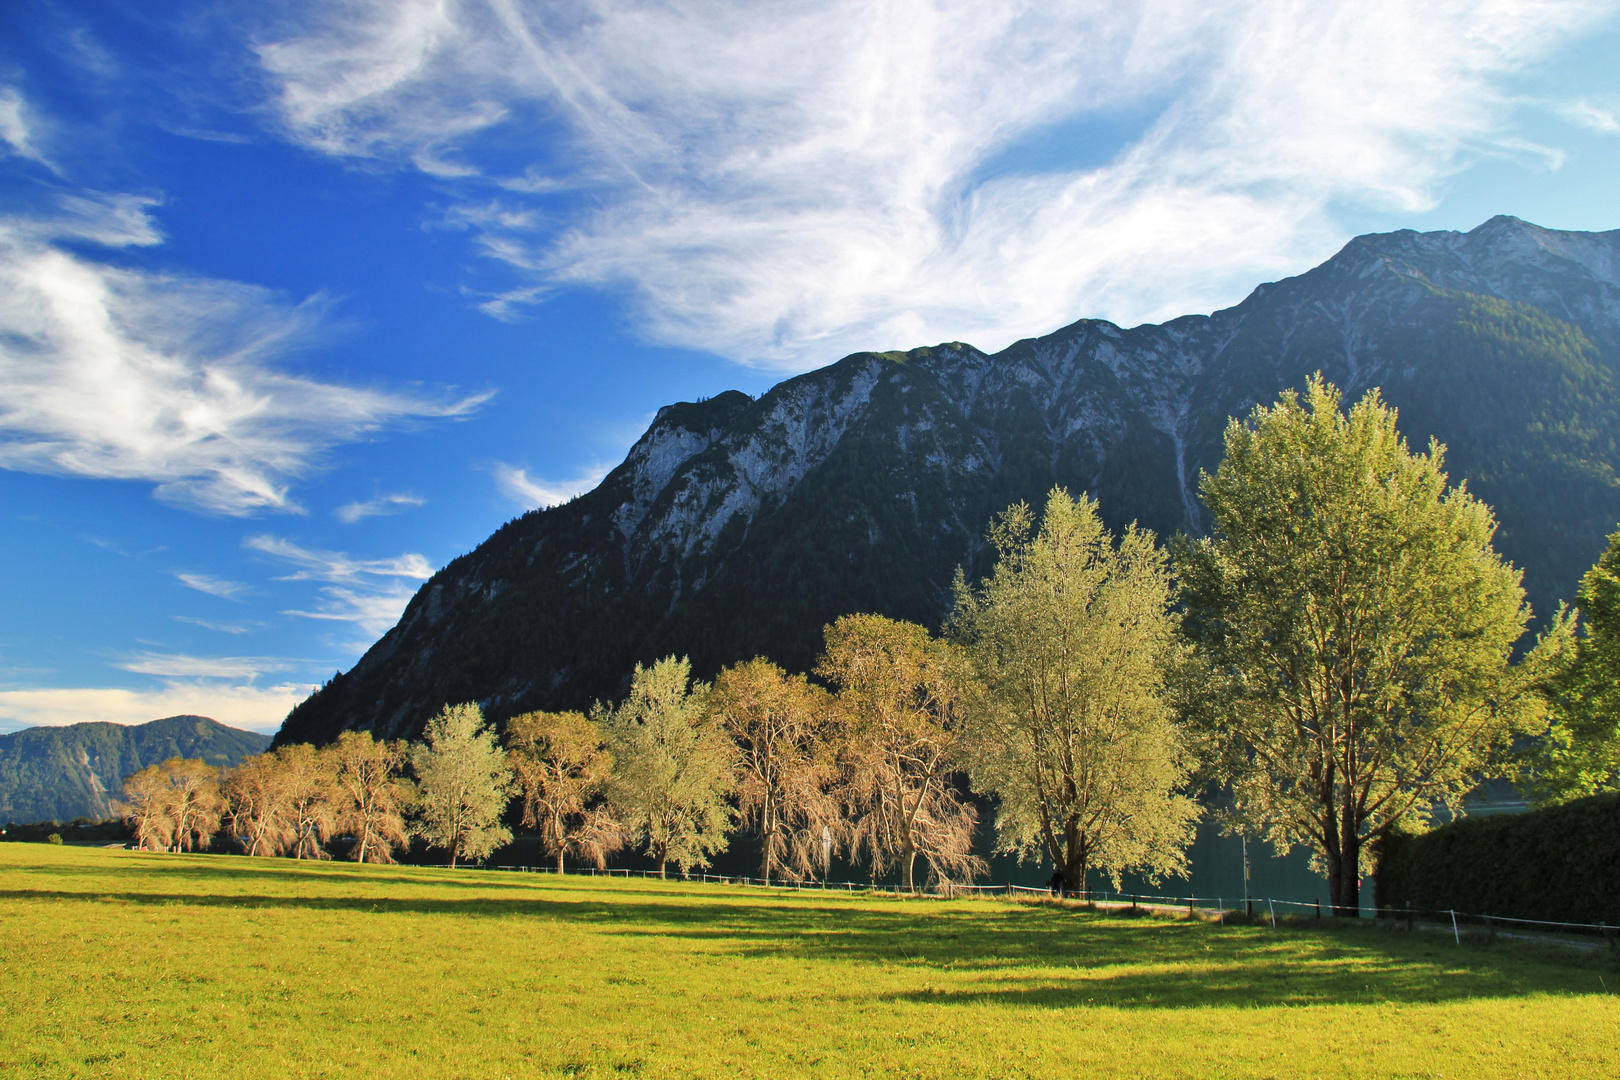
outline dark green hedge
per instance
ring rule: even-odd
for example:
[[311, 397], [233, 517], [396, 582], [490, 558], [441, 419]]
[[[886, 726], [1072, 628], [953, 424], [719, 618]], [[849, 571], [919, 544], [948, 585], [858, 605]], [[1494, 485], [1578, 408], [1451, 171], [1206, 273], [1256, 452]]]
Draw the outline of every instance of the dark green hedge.
[[1573, 922], [1620, 924], [1620, 795], [1608, 794], [1521, 814], [1462, 819], [1420, 836], [1395, 835], [1382, 843], [1376, 874], [1377, 897], [1380, 908], [1402, 908], [1409, 900], [1414, 908]]

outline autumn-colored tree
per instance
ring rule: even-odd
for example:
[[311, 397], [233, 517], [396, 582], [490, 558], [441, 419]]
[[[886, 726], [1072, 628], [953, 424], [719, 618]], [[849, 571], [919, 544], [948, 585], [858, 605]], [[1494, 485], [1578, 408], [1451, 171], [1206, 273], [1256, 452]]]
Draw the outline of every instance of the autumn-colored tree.
[[829, 694], [800, 675], [790, 675], [766, 659], [758, 658], [724, 669], [714, 681], [708, 708], [721, 720], [735, 747], [736, 793], [743, 826], [759, 837], [761, 844], [760, 878], [768, 882], [784, 874], [799, 880], [827, 870], [834, 833], [843, 831], [840, 807], [832, 790], [838, 775], [833, 735], [837, 711]]
[[192, 850], [207, 847], [221, 827], [224, 805], [220, 789], [220, 769], [200, 759], [187, 759], [175, 757], [163, 762], [161, 767], [167, 775], [171, 786], [169, 814], [174, 823], [174, 845], [176, 850]]
[[277, 855], [293, 842], [295, 833], [288, 821], [288, 786], [280, 758], [274, 752], [248, 756], [225, 773], [222, 789], [232, 830], [246, 855]]
[[335, 826], [355, 839], [347, 857], [358, 862], [393, 863], [393, 850], [409, 843], [404, 814], [414, 800], [414, 785], [401, 775], [409, 750], [403, 741], [377, 741], [369, 731], [344, 731], [325, 751], [330, 771]]
[[169, 800], [172, 790], [168, 775], [162, 767], [155, 764], [146, 767], [126, 778], [123, 785], [123, 800], [116, 808], [132, 829], [139, 850], [166, 851], [174, 844], [175, 824], [169, 815]]
[[175, 757], [141, 770], [125, 780], [122, 810], [143, 849], [186, 851], [208, 846], [220, 828], [224, 806], [220, 785], [220, 770], [201, 760]]
[[996, 825], [999, 850], [1050, 858], [1071, 890], [1085, 893], [1087, 868], [1104, 869], [1118, 885], [1122, 871], [1135, 870], [1152, 878], [1183, 871], [1199, 808], [1181, 789], [1189, 776], [1191, 754], [1172, 713], [1166, 682], [1181, 651], [1166, 560], [1151, 534], [1131, 526], [1116, 543], [1091, 499], [1052, 490], [1038, 528], [1028, 505], [1018, 503], [997, 519], [989, 534], [999, 556], [992, 574], [975, 590], [959, 577], [951, 631], [967, 650], [975, 678], [963, 745], [975, 789], [999, 797]]
[[847, 774], [844, 796], [851, 819], [851, 851], [857, 858], [864, 850], [875, 878], [898, 866], [904, 889], [914, 889], [914, 862], [919, 855], [927, 859], [931, 878], [947, 881], [969, 879], [987, 871], [984, 861], [971, 853], [978, 813], [955, 785], [962, 702], [963, 660], [951, 644], [936, 640], [921, 626], [870, 614], [844, 616], [826, 628], [826, 648], [816, 672], [838, 687], [837, 701], [849, 727], [844, 758]]
[[613, 758], [601, 729], [579, 712], [534, 712], [516, 716], [507, 723], [505, 742], [524, 805], [523, 825], [538, 829], [544, 850], [555, 858], [559, 875], [565, 869], [565, 855], [585, 859], [604, 869], [607, 857], [625, 846], [628, 839], [624, 829], [603, 806], [592, 804], [603, 796], [612, 773]]
[[284, 787], [285, 823], [291, 833], [291, 850], [294, 858], [326, 859], [330, 857], [323, 846], [332, 834], [337, 810], [332, 763], [329, 754], [307, 743], [297, 743], [280, 747], [273, 751]]
[[609, 787], [610, 812], [636, 836], [664, 874], [672, 861], [681, 872], [708, 865], [711, 856], [725, 849], [735, 814], [725, 801], [733, 785], [731, 746], [718, 722], [707, 713], [708, 685], [691, 683], [689, 661], [668, 656], [649, 667], [635, 666], [628, 698], [617, 709], [599, 705], [593, 714], [607, 735], [616, 766]]
[[411, 747], [411, 761], [418, 783], [416, 832], [434, 846], [446, 850], [451, 868], [461, 859], [482, 860], [511, 838], [510, 830], [500, 823], [512, 791], [511, 770], [493, 731], [486, 726], [480, 706], [475, 703], [445, 706], [425, 727], [424, 742]]

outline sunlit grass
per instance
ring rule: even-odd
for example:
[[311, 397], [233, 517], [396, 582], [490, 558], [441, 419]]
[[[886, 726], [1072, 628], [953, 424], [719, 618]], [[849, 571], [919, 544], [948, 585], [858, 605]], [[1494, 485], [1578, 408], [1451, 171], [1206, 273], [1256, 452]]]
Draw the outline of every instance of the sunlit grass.
[[543, 1076], [1054, 1076], [1609, 1077], [1620, 1073], [1620, 969], [1607, 957], [1511, 945], [1477, 946], [1386, 929], [1222, 927], [1180, 920], [1114, 917], [995, 901], [943, 901], [799, 895], [720, 886], [124, 852], [0, 844], [0, 1077]]

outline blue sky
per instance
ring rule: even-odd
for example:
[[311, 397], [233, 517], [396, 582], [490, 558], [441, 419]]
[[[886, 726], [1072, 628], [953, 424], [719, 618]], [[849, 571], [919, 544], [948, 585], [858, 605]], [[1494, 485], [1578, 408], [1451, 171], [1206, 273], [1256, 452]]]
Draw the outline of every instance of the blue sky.
[[1620, 9], [1613, 2], [1005, 3], [648, 4], [520, 0], [114, 4], [12, 1], [0, 7], [0, 704], [0, 729], [97, 719], [132, 723], [184, 711], [271, 731], [294, 702], [381, 636], [422, 579], [515, 515], [584, 490], [622, 456], [661, 404], [737, 388], [754, 392], [852, 351], [965, 340], [990, 350], [1090, 315], [1133, 324], [1236, 303], [1254, 284], [1308, 269], [1360, 231], [1472, 227], [1499, 212], [1570, 230], [1620, 228]]

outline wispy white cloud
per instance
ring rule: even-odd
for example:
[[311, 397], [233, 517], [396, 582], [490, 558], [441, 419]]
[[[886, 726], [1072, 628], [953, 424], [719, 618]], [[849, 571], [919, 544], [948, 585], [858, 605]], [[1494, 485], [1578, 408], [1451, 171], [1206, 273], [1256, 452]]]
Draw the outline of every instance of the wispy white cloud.
[[[279, 369], [280, 361], [327, 339], [334, 329], [323, 297], [292, 304], [271, 291], [242, 283], [114, 267], [64, 247], [65, 241], [119, 248], [158, 245], [164, 237], [150, 213], [157, 201], [147, 196], [57, 191], [50, 210], [0, 214], [0, 468], [41, 473], [152, 481], [161, 499], [211, 513], [243, 515], [265, 510], [297, 511], [290, 485], [319, 467], [326, 450], [394, 426], [427, 418], [466, 417], [488, 394], [455, 399], [323, 382]], [[13, 100], [0, 96], [0, 133], [14, 145], [27, 145]]]
[[269, 733], [277, 730], [288, 712], [317, 688], [316, 684], [284, 683], [262, 687], [249, 684], [228, 685], [206, 680], [174, 680], [157, 689], [103, 688], [65, 688], [0, 690], [0, 719], [9, 727], [56, 726], [93, 721], [132, 725], [174, 715], [206, 715], [226, 725]]
[[1556, 111], [1566, 120], [1575, 125], [1606, 134], [1620, 134], [1620, 102], [1604, 102], [1582, 99], [1557, 105]]
[[238, 635], [251, 632], [252, 627], [241, 623], [225, 623], [184, 615], [174, 615], [173, 618], [177, 621], [219, 632], [234, 635]]
[[238, 599], [249, 587], [242, 583], [205, 574], [191, 573], [176, 573], [176, 578], [188, 587], [203, 593], [225, 599]]
[[124, 671], [170, 678], [197, 678], [254, 681], [262, 674], [288, 670], [295, 666], [292, 662], [282, 659], [265, 657], [199, 657], [182, 654], [145, 652], [119, 662], [115, 665]]
[[[482, 251], [530, 279], [484, 305], [501, 318], [560, 284], [629, 286], [649, 338], [789, 368], [822, 362], [837, 351], [961, 338], [989, 347], [1091, 313], [1130, 323], [1232, 301], [1256, 278], [1307, 266], [1345, 238], [1333, 215], [1340, 206], [1418, 211], [1433, 205], [1441, 182], [1485, 153], [1527, 153], [1514, 131], [1502, 80], [1617, 10], [1611, 0], [1330, 0], [1309, 4], [1159, 0], [1128, 6], [1102, 0], [1015, 5], [944, 0], [831, 0], [787, 6], [728, 3], [641, 5], [602, 0], [357, 0], [316, 5], [303, 29], [259, 48], [285, 135], [324, 153], [416, 164], [460, 192], [446, 220], [472, 230]], [[1107, 160], [1065, 164], [1061, 145], [1076, 123], [1141, 118]], [[511, 151], [528, 139], [533, 159], [515, 180]], [[1035, 172], [1019, 164], [1037, 144], [1048, 163]], [[590, 198], [556, 201], [562, 188], [588, 189]]]
[[14, 154], [42, 164], [56, 173], [57, 166], [47, 158], [36, 144], [36, 133], [33, 118], [27, 114], [25, 101], [14, 87], [0, 87], [0, 139]]
[[285, 609], [284, 614], [319, 620], [351, 623], [376, 638], [396, 623], [416, 589], [405, 581], [418, 582], [432, 577], [433, 567], [422, 555], [413, 553], [382, 559], [358, 559], [345, 553], [306, 548], [283, 538], [261, 535], [247, 537], [243, 545], [297, 569], [277, 580], [322, 582], [314, 609]]
[[380, 495], [369, 500], [352, 502], [338, 507], [333, 514], [345, 524], [352, 524], [369, 517], [397, 514], [409, 509], [424, 505], [426, 500], [421, 497], [404, 493]]
[[503, 463], [496, 463], [493, 470], [496, 485], [501, 494], [525, 509], [545, 508], [563, 503], [595, 487], [607, 473], [609, 467], [602, 465], [593, 466], [571, 480], [553, 481], [530, 477], [526, 470]]

